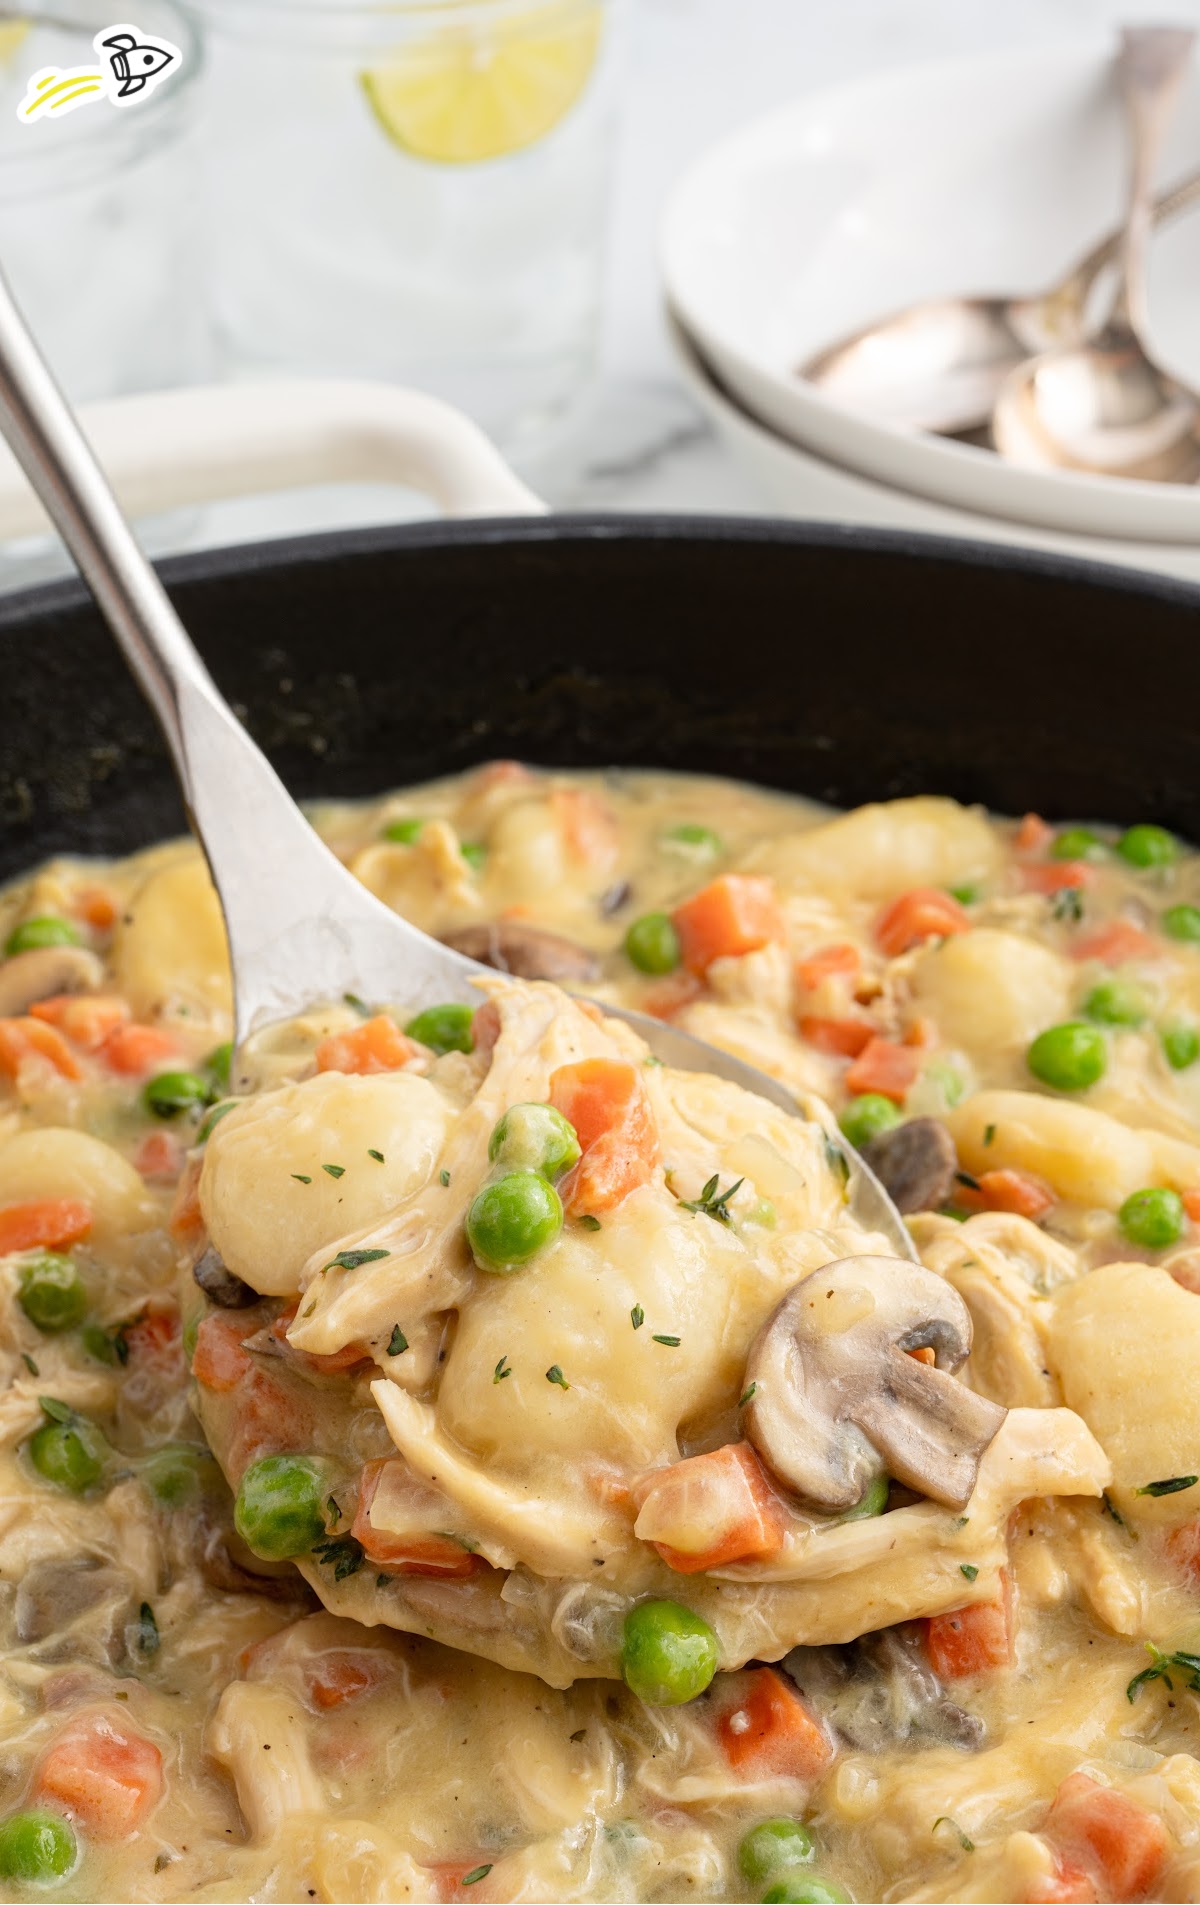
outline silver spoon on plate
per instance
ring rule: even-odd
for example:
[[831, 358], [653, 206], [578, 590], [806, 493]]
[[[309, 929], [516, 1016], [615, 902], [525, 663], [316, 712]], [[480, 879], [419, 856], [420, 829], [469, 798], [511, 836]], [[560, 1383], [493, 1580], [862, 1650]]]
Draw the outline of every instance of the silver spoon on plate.
[[[1125, 240], [1124, 224], [1100, 241], [1052, 288], [1034, 295], [949, 297], [926, 300], [875, 321], [819, 351], [801, 365], [797, 374], [832, 396], [899, 428], [966, 436], [988, 427], [1004, 378], [1032, 356], [1080, 342], [1091, 293], [1105, 270], [1115, 262]], [[1149, 211], [1154, 227], [1200, 203], [1200, 174], [1197, 170], [1154, 201]]]
[[994, 447], [1008, 459], [1029, 468], [1071, 470], [1128, 479], [1193, 484], [1200, 478], [1200, 396], [1161, 368], [1143, 342], [1147, 329], [1146, 265], [1151, 227], [1151, 188], [1158, 155], [1194, 45], [1195, 34], [1185, 29], [1162, 28], [1125, 32], [1118, 69], [1130, 124], [1132, 159], [1127, 219], [1117, 262], [1117, 288], [1109, 316], [1085, 340], [1043, 352], [1011, 372], [1000, 390], [993, 418]]
[[[412, 1013], [442, 1001], [479, 1002], [471, 981], [487, 969], [433, 939], [387, 908], [351, 875], [311, 827], [264, 756], [225, 703], [134, 536], [72, 412], [0, 277], [0, 429], [65, 542], [164, 731], [194, 830], [206, 854], [223, 908], [233, 976], [237, 1044], [273, 1023], [348, 994], [381, 1002], [402, 1002]], [[801, 1105], [782, 1084], [720, 1049], [646, 1016], [604, 1004], [604, 1011], [632, 1025], [656, 1056], [674, 1068], [718, 1075], [790, 1112], [819, 1121], [847, 1158], [850, 1209], [862, 1227], [884, 1233], [898, 1254], [915, 1259], [916, 1253], [903, 1219], [872, 1171], [840, 1134], [827, 1107], [814, 1098]]]

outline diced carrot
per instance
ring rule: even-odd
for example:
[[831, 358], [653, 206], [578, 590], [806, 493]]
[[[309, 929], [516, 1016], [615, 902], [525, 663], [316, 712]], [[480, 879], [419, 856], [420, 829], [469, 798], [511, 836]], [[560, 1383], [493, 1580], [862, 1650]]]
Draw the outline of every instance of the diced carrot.
[[1026, 1894], [1025, 1905], [1098, 1905], [1098, 1896], [1095, 1884], [1087, 1872], [1080, 1866], [1056, 1853], [1054, 1873], [1032, 1882]]
[[182, 1245], [197, 1246], [204, 1235], [205, 1226], [199, 1199], [199, 1188], [203, 1159], [194, 1153], [187, 1161], [178, 1182], [168, 1222], [168, 1228], [172, 1237]]
[[730, 874], [719, 877], [673, 911], [672, 920], [679, 939], [683, 965], [702, 978], [717, 958], [743, 956], [785, 938], [785, 924], [772, 880], [757, 876]]
[[1041, 862], [1022, 868], [1022, 880], [1026, 889], [1048, 895], [1068, 889], [1084, 889], [1093, 885], [1096, 877], [1095, 870], [1089, 863], [1081, 861]]
[[181, 1326], [178, 1308], [173, 1305], [149, 1310], [122, 1331], [132, 1357], [172, 1358], [181, 1352]]
[[932, 1367], [936, 1362], [936, 1351], [930, 1346], [923, 1346], [905, 1351], [913, 1360]]
[[932, 1616], [925, 1623], [926, 1645], [930, 1666], [940, 1680], [953, 1680], [976, 1676], [1008, 1665], [1012, 1659], [1007, 1591], [1000, 1599], [976, 1603], [953, 1612]]
[[1034, 1222], [1046, 1213], [1055, 1203], [1054, 1194], [1042, 1180], [1015, 1167], [983, 1172], [977, 1179], [978, 1190], [964, 1185], [956, 1194], [957, 1201], [968, 1210], [985, 1210], [1018, 1214]]
[[369, 1352], [362, 1344], [352, 1343], [333, 1353], [317, 1354], [301, 1350], [288, 1341], [287, 1332], [296, 1315], [298, 1305], [292, 1305], [275, 1318], [271, 1326], [271, 1333], [293, 1360], [324, 1374], [337, 1374], [358, 1366], [369, 1359]]
[[175, 1038], [160, 1027], [131, 1023], [119, 1026], [102, 1047], [102, 1057], [111, 1070], [125, 1076], [141, 1076], [150, 1073], [177, 1055], [178, 1047]]
[[0, 1208], [0, 1256], [36, 1248], [62, 1250], [84, 1239], [92, 1229], [94, 1219], [91, 1206], [85, 1200], [69, 1198], [33, 1200]]
[[157, 1746], [121, 1718], [91, 1712], [76, 1719], [53, 1739], [35, 1775], [34, 1796], [62, 1806], [81, 1823], [89, 1835], [104, 1840], [125, 1839], [143, 1823], [160, 1799], [163, 1789], [162, 1756]]
[[873, 1027], [868, 1020], [855, 1017], [825, 1017], [805, 1014], [799, 1020], [799, 1029], [803, 1038], [819, 1050], [835, 1055], [857, 1057], [875, 1036]]
[[320, 1041], [315, 1051], [318, 1072], [335, 1072], [361, 1075], [403, 1069], [421, 1049], [415, 1042], [406, 1037], [387, 1014], [379, 1014], [349, 1030], [331, 1035]]
[[696, 976], [683, 968], [660, 979], [648, 986], [639, 1001], [639, 1009], [667, 1023], [681, 1010], [698, 998], [703, 990], [703, 984]]
[[98, 932], [107, 932], [115, 925], [118, 913], [117, 903], [113, 895], [101, 887], [87, 887], [80, 890], [75, 897], [73, 909], [86, 923]]
[[1193, 1223], [1200, 1223], [1200, 1189], [1185, 1190], [1181, 1195], [1186, 1214]]
[[476, 1054], [487, 1056], [493, 1051], [500, 1035], [501, 1023], [499, 1008], [494, 1001], [488, 1000], [476, 1010], [472, 1020], [472, 1030], [473, 1048]]
[[930, 1050], [937, 1042], [938, 1035], [936, 1023], [931, 1019], [918, 1014], [911, 1019], [904, 1033], [902, 1042], [905, 1046], [922, 1050]]
[[1060, 1784], [1043, 1829], [1044, 1836], [1074, 1864], [1100, 1883], [1097, 1888], [1110, 1899], [1126, 1902], [1143, 1900], [1155, 1886], [1169, 1857], [1169, 1839], [1161, 1819], [1114, 1789], [1102, 1786], [1083, 1773], [1073, 1773]]
[[243, 1313], [213, 1312], [204, 1317], [198, 1328], [192, 1362], [192, 1373], [200, 1386], [218, 1394], [230, 1393], [253, 1368], [252, 1359], [242, 1346], [245, 1338], [261, 1328], [261, 1321], [247, 1319]]
[[828, 1736], [791, 1683], [772, 1668], [751, 1669], [744, 1678], [742, 1695], [719, 1715], [716, 1734], [731, 1768], [749, 1780], [786, 1777], [812, 1782], [821, 1777], [835, 1754]]
[[1030, 812], [1024, 816], [1017, 829], [1014, 838], [1014, 848], [1019, 853], [1027, 855], [1044, 851], [1054, 838], [1054, 829], [1036, 813]]
[[633, 1492], [640, 1519], [634, 1532], [651, 1543], [669, 1567], [685, 1575], [778, 1552], [783, 1542], [783, 1520], [778, 1501], [750, 1444], [742, 1442], [687, 1459], [651, 1474]]
[[60, 1032], [55, 1028], [34, 1017], [0, 1019], [0, 1072], [16, 1080], [26, 1065], [43, 1061], [64, 1077], [73, 1080], [82, 1077], [82, 1070], [77, 1059]]
[[797, 984], [805, 990], [815, 990], [826, 980], [834, 977], [857, 975], [861, 968], [861, 955], [856, 947], [848, 943], [836, 943], [823, 948], [797, 961], [794, 971]]
[[970, 930], [970, 920], [965, 908], [952, 895], [935, 888], [917, 888], [903, 894], [887, 907], [876, 923], [876, 938], [888, 958], [895, 958], [928, 939], [951, 936]]
[[365, 1466], [360, 1483], [358, 1503], [352, 1527], [353, 1537], [360, 1542], [369, 1561], [390, 1572], [440, 1579], [465, 1579], [485, 1564], [461, 1543], [446, 1534], [419, 1530], [398, 1534], [375, 1528], [372, 1524], [370, 1510], [384, 1472], [394, 1464], [390, 1458], [369, 1461]]
[[262, 1456], [279, 1452], [311, 1449], [314, 1433], [313, 1415], [294, 1393], [259, 1368], [253, 1367], [238, 1386], [236, 1425], [227, 1447], [223, 1465], [232, 1484], [236, 1487], [247, 1467]]
[[615, 816], [606, 802], [593, 790], [577, 787], [556, 787], [550, 792], [551, 809], [569, 854], [577, 863], [601, 872], [610, 869], [619, 854], [619, 836]]
[[350, 1702], [379, 1685], [395, 1673], [395, 1661], [380, 1649], [345, 1650], [337, 1649], [321, 1654], [305, 1664], [305, 1690], [310, 1703], [320, 1711], [326, 1711]]
[[462, 1881], [481, 1866], [491, 1863], [485, 1856], [469, 1860], [426, 1864], [421, 1869], [430, 1873], [442, 1905], [456, 1905], [456, 1901], [469, 1899], [474, 1896], [475, 1888], [464, 1888]]
[[643, 1080], [637, 1068], [623, 1060], [597, 1058], [574, 1063], [557, 1069], [550, 1079], [550, 1102], [575, 1128], [582, 1151], [581, 1158], [558, 1187], [566, 1210], [573, 1215], [597, 1215], [614, 1207], [634, 1190], [649, 1182], [661, 1158], [658, 1135]]
[[1095, 959], [1111, 966], [1118, 966], [1128, 961], [1153, 956], [1157, 950], [1154, 938], [1128, 920], [1116, 920], [1094, 932], [1076, 938], [1070, 949], [1073, 957], [1079, 960]]
[[1196, 1588], [1200, 1590], [1200, 1519], [1176, 1527], [1165, 1537], [1165, 1549], [1171, 1560]]
[[869, 1042], [847, 1070], [844, 1081], [847, 1090], [852, 1093], [877, 1093], [901, 1104], [920, 1072], [920, 1057], [915, 1049], [876, 1037]]
[[87, 1053], [97, 1053], [117, 1029], [130, 1018], [130, 1010], [123, 1000], [114, 997], [59, 994], [33, 1003], [29, 1009], [31, 1016], [56, 1027], [75, 1045]]
[[148, 1133], [142, 1140], [133, 1158], [134, 1167], [145, 1179], [174, 1182], [183, 1165], [184, 1151], [179, 1140], [169, 1131], [159, 1130]]

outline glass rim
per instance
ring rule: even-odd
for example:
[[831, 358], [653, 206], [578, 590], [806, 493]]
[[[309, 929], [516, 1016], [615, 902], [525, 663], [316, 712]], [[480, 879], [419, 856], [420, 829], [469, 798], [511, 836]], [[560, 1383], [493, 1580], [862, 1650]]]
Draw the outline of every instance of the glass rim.
[[[50, 180], [56, 171], [69, 177], [82, 163], [94, 177], [95, 167], [114, 174], [139, 159], [144, 135], [159, 127], [161, 137], [173, 140], [181, 129], [169, 125], [175, 106], [188, 103], [206, 64], [205, 40], [193, 8], [184, 0], [155, 0], [155, 10], [168, 16], [170, 34], [177, 35], [184, 57], [178, 71], [143, 105], [115, 115], [96, 114], [65, 148], [40, 139], [0, 152], [0, 193], [20, 175], [39, 183]], [[56, 26], [86, 34], [90, 23], [70, 16], [71, 0], [63, 0], [63, 11], [59, 11], [58, 0], [51, 0], [51, 8], [26, 15], [33, 25]]]

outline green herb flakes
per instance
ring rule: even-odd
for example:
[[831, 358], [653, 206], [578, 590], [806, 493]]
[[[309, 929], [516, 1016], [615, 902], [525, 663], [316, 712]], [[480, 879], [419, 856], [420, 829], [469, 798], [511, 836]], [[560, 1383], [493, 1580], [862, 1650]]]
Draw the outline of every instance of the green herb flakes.
[[941, 1826], [948, 1826], [956, 1836], [963, 1852], [973, 1852], [975, 1848], [974, 1843], [957, 1823], [954, 1819], [944, 1815], [934, 1821], [931, 1831], [936, 1834]]
[[40, 1376], [40, 1369], [33, 1357], [27, 1352], [22, 1352], [22, 1359], [30, 1375], [36, 1378]]
[[387, 1249], [377, 1248], [349, 1249], [341, 1251], [323, 1267], [323, 1271], [338, 1268], [353, 1270], [365, 1264], [387, 1258], [391, 1254]]
[[967, 1581], [973, 1583], [976, 1579], [979, 1573], [979, 1568], [975, 1564], [960, 1564], [960, 1571]]
[[363, 1564], [364, 1552], [360, 1543], [351, 1536], [327, 1536], [313, 1545], [311, 1553], [323, 1565], [329, 1565], [333, 1568], [335, 1582], [339, 1582], [357, 1572]]
[[448, 1169], [443, 1168], [439, 1174], [440, 1182], [443, 1187], [449, 1187], [451, 1180], [451, 1175]]
[[323, 1171], [336, 1180], [341, 1178], [345, 1173], [345, 1167], [335, 1164], [325, 1163], [320, 1167]]
[[489, 1875], [493, 1868], [492, 1863], [486, 1863], [478, 1866], [464, 1876], [459, 1883], [462, 1888], [481, 1881]]
[[408, 1341], [398, 1324], [393, 1329], [387, 1347], [386, 1354], [390, 1357], [394, 1357], [403, 1353], [410, 1347]]
[[373, 1160], [382, 1164], [385, 1163], [385, 1158], [383, 1153], [377, 1149], [373, 1148], [368, 1148], [368, 1156]]
[[632, 1327], [635, 1331], [640, 1329], [643, 1325], [645, 1320], [645, 1313], [643, 1308], [639, 1303], [631, 1309], [630, 1315]]
[[681, 1343], [681, 1338], [675, 1335], [661, 1334], [654, 1334], [652, 1340], [667, 1347], [679, 1347]]
[[512, 1370], [506, 1354], [499, 1359], [495, 1366], [493, 1376], [493, 1383], [497, 1384], [511, 1376]]
[[1135, 1490], [1136, 1495], [1157, 1498], [1172, 1495], [1193, 1488], [1200, 1480], [1200, 1476], [1191, 1475], [1170, 1478], [1152, 1482]]
[[745, 1182], [744, 1178], [740, 1178], [721, 1193], [718, 1188], [718, 1174], [714, 1174], [704, 1186], [698, 1200], [681, 1200], [680, 1207], [695, 1214], [704, 1214], [723, 1224], [728, 1224], [732, 1221], [728, 1203]]
[[578, 1220], [580, 1227], [586, 1230], [593, 1231], [600, 1231], [602, 1227], [599, 1219], [592, 1215], [586, 1214], [581, 1216]]
[[1126, 1696], [1130, 1704], [1134, 1703], [1142, 1686], [1161, 1679], [1168, 1690], [1174, 1692], [1174, 1682], [1171, 1677], [1173, 1671], [1180, 1676], [1186, 1689], [1200, 1692], [1200, 1655], [1187, 1652], [1163, 1653], [1151, 1642], [1145, 1642], [1146, 1650], [1151, 1656], [1152, 1664], [1133, 1677], [1126, 1689]]
[[739, 1409], [744, 1408], [754, 1397], [758, 1390], [758, 1386], [757, 1382], [752, 1382], [739, 1399], [738, 1406]]
[[292, 1173], [291, 1175], [294, 1180], [306, 1185], [311, 1185], [312, 1181], [311, 1176], [298, 1173]]
[[558, 1364], [553, 1364], [546, 1372], [546, 1380], [550, 1383], [560, 1387], [565, 1391], [571, 1388]]

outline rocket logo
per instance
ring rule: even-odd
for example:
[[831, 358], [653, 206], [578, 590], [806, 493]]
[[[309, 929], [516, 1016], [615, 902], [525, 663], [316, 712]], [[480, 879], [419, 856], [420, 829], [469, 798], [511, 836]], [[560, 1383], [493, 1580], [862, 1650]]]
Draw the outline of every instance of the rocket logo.
[[182, 64], [182, 51], [169, 42], [126, 23], [118, 23], [97, 33], [93, 45], [99, 64], [67, 69], [43, 68], [32, 76], [16, 112], [20, 123], [30, 125], [43, 118], [62, 117], [76, 108], [105, 99], [118, 109], [139, 103]]

